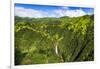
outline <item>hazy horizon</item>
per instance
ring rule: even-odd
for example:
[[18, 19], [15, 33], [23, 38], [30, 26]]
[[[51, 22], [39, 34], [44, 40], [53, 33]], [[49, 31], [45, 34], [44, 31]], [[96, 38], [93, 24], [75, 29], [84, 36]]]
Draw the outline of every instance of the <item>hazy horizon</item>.
[[71, 17], [77, 17], [87, 15], [93, 15], [94, 13], [94, 9], [92, 8], [76, 7], [62, 6], [54, 6], [40, 5], [26, 4], [15, 4], [15, 13], [14, 11], [15, 15], [16, 16], [23, 17], [38, 18], [52, 17], [57, 18], [66, 16]]

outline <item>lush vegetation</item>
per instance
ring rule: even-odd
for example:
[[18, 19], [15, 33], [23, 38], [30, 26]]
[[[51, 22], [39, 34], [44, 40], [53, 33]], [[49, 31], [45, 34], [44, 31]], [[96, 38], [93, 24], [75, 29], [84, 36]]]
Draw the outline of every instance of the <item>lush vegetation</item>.
[[59, 18], [35, 18], [21, 17], [15, 16], [15, 51], [15, 65], [32, 64], [38, 64], [55, 63], [69, 62], [88, 61], [93, 61], [94, 59], [94, 15], [84, 15], [86, 16], [76, 17], [67, 17], [67, 16]]

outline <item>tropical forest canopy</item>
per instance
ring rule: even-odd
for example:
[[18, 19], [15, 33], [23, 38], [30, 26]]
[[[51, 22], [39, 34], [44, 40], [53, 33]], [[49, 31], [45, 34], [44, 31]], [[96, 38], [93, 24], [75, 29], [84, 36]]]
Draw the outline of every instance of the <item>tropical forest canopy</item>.
[[15, 31], [14, 29], [15, 35], [15, 65], [33, 64], [38, 64], [55, 63], [71, 62], [88, 61], [93, 61], [94, 59], [94, 15], [83, 15], [85, 16], [75, 17], [70, 17], [66, 16], [58, 18], [49, 17], [41, 18], [35, 18], [23, 17], [15, 16]]

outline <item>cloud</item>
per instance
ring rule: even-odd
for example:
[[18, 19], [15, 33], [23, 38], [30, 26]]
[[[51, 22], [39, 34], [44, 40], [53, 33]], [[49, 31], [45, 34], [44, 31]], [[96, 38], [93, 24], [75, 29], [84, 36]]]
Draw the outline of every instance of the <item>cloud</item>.
[[78, 10], [67, 10], [65, 14], [67, 16], [73, 17], [77, 17], [86, 15], [88, 14], [81, 9], [76, 9]]
[[70, 10], [66, 7], [64, 7], [57, 9], [47, 11], [45, 10], [37, 10], [28, 8], [20, 7], [15, 7], [15, 16], [26, 17], [32, 17], [36, 18], [49, 17], [59, 17], [66, 16], [73, 17], [77, 17], [85, 15], [90, 15], [93, 13], [89, 12], [87, 13], [81, 9], [71, 10]]
[[59, 17], [66, 16], [73, 17], [77, 17], [87, 15], [92, 15], [94, 13], [92, 12], [86, 12], [81, 9], [71, 10], [70, 11], [67, 7], [67, 9], [63, 9], [62, 11], [62, 9], [56, 10], [54, 10], [55, 14]]
[[35, 9], [29, 9], [21, 7], [15, 7], [15, 16], [28, 17], [42, 17], [44, 13], [43, 11], [33, 10]]

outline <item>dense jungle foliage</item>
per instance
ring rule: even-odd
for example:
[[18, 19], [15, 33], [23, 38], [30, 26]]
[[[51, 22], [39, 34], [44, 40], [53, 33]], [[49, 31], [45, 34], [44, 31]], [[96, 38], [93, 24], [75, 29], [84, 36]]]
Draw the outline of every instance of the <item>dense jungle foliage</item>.
[[19, 65], [34, 64], [39, 64], [56, 63], [72, 62], [89, 61], [93, 61], [94, 59], [94, 15], [84, 15], [86, 16], [74, 17], [66, 17], [68, 16], [57, 18], [47, 18], [49, 17], [41, 18], [35, 18], [21, 17], [15, 16], [15, 30], [14, 28], [15, 36], [15, 65]]

